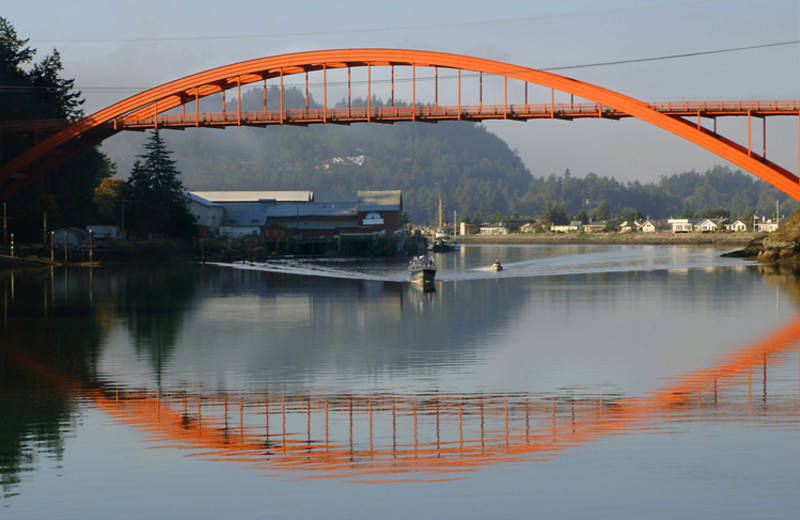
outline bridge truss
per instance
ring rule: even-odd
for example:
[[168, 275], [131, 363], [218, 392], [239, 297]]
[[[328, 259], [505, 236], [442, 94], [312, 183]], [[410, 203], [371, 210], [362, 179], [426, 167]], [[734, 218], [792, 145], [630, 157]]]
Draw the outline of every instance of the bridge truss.
[[[800, 116], [800, 101], [692, 102], [646, 103], [604, 88], [548, 72], [479, 58], [428, 51], [385, 49], [348, 49], [294, 53], [246, 61], [201, 72], [149, 89], [75, 122], [53, 121], [12, 122], [0, 125], [0, 133], [27, 132], [49, 136], [0, 167], [0, 201], [6, 200], [65, 160], [123, 130], [206, 127], [373, 123], [506, 120], [606, 118], [610, 119], [637, 118], [689, 140], [762, 179], [793, 198], [800, 200], [800, 177], [766, 158], [766, 123], [762, 124], [763, 148], [759, 154], [752, 146], [752, 119], [773, 116]], [[717, 133], [717, 117], [736, 116], [747, 118], [747, 143], [740, 144]], [[298, 109], [285, 106], [286, 80], [305, 85], [305, 107]], [[242, 88], [263, 90], [263, 110], [245, 110], [242, 106]], [[550, 91], [547, 102], [529, 103], [529, 87]], [[360, 73], [356, 86], [366, 94], [362, 105], [352, 104], [354, 70]], [[334, 92], [346, 88], [347, 106], [330, 107]], [[215, 94], [221, 97], [220, 111], [208, 111], [205, 105]], [[321, 92], [322, 107], [310, 106], [312, 88]], [[502, 89], [502, 102], [484, 103], [484, 88], [496, 98]], [[226, 93], [236, 92], [236, 110], [229, 110]], [[390, 101], [373, 107], [378, 91]], [[267, 99], [272, 87], [278, 86], [278, 101]], [[398, 90], [404, 89], [403, 102], [395, 101]], [[703, 118], [714, 121], [711, 128], [703, 125]], [[556, 102], [557, 97], [569, 96], [569, 102]], [[347, 79], [330, 80], [336, 74]], [[427, 86], [426, 98], [420, 95]]]

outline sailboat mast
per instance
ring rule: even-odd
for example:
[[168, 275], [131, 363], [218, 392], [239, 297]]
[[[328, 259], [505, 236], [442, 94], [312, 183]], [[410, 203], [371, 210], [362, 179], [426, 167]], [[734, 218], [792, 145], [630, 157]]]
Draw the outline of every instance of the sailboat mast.
[[438, 227], [439, 231], [442, 231], [443, 229], [442, 207], [442, 197], [440, 193], [438, 197], [439, 207], [439, 216]]

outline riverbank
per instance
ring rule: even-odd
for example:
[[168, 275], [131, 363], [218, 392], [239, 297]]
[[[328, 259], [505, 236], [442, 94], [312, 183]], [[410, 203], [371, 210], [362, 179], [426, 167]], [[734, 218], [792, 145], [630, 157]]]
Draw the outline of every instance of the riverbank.
[[675, 233], [668, 232], [664, 233], [598, 233], [594, 234], [580, 233], [548, 233], [526, 234], [492, 235], [466, 235], [457, 237], [457, 241], [462, 244], [470, 244], [525, 245], [529, 244], [554, 245], [618, 244], [645, 245], [710, 245], [729, 246], [733, 248], [743, 248], [756, 241], [763, 239], [766, 235], [762, 233]]
[[[664, 233], [542, 233], [536, 234], [486, 235], [469, 235], [456, 237], [461, 245], [589, 245], [593, 244], [644, 245], [711, 245], [728, 247], [733, 251], [741, 251], [765, 238], [765, 233], [686, 233], [682, 234]], [[124, 263], [144, 261], [157, 261], [161, 262], [201, 260], [228, 261], [248, 259], [263, 262], [268, 256], [264, 248], [247, 244], [228, 245], [221, 242], [194, 243], [190, 242], [149, 241], [120, 243], [94, 250], [94, 260], [106, 263]], [[39, 246], [19, 249], [15, 258], [0, 254], [0, 263], [7, 265], [63, 265], [63, 252], [58, 251], [52, 263], [49, 258], [49, 252]], [[88, 250], [77, 249], [70, 253], [70, 263], [84, 263], [88, 261]], [[295, 251], [287, 247], [282, 253], [294, 256], [302, 255], [303, 251]], [[315, 256], [326, 256], [322, 253]]]

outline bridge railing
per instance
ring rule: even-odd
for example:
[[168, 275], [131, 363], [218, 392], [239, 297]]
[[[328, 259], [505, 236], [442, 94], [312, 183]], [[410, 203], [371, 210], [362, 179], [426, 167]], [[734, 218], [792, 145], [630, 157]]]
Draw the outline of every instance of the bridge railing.
[[520, 118], [559, 117], [596, 117], [609, 115], [624, 116], [625, 114], [594, 103], [560, 103], [556, 104], [492, 104], [455, 106], [435, 105], [372, 107], [317, 108], [280, 110], [274, 109], [250, 111], [202, 112], [198, 113], [186, 112], [173, 112], [135, 119], [123, 116], [117, 120], [116, 124], [123, 128], [162, 126], [190, 126], [221, 125], [329, 122], [438, 120]]
[[716, 101], [660, 102], [652, 103], [651, 106], [657, 110], [667, 113], [682, 112], [724, 112], [741, 113], [749, 111], [760, 112], [793, 112], [796, 114], [800, 108], [800, 102], [795, 100], [787, 100], [785, 101]]
[[[566, 103], [450, 105], [420, 105], [291, 109], [282, 111], [278, 109], [216, 112], [195, 112], [176, 109], [156, 116], [138, 117], [123, 116], [110, 123], [121, 129], [126, 128], [208, 126], [253, 125], [304, 123], [344, 122], [440, 120], [458, 120], [563, 118], [568, 119], [598, 117], [622, 118], [630, 116], [626, 113], [592, 102], [570, 102]], [[662, 113], [676, 115], [699, 114], [710, 117], [744, 115], [768, 116], [773, 115], [798, 115], [800, 111], [800, 100], [776, 100], [772, 101], [678, 101], [649, 103], [650, 107]], [[21, 121], [0, 121], [0, 133], [53, 132], [64, 128], [75, 121], [54, 119]]]

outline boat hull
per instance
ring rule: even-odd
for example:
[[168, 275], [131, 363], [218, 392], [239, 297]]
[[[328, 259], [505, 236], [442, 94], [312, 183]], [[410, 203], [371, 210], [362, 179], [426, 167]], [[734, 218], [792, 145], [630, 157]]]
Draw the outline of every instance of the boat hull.
[[433, 283], [435, 277], [436, 271], [435, 269], [425, 268], [419, 269], [414, 269], [410, 271], [411, 281], [414, 283]]

